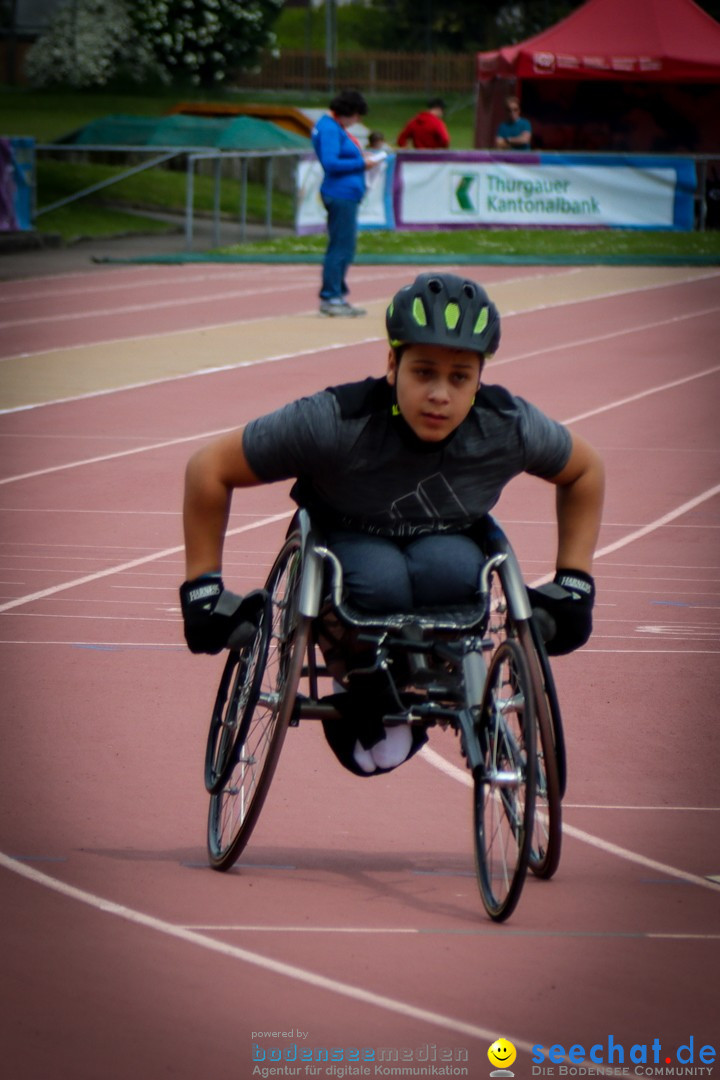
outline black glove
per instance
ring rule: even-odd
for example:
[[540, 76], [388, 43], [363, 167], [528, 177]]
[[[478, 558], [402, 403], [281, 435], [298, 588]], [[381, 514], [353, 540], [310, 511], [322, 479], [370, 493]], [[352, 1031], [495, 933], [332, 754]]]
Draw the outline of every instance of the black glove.
[[256, 590], [242, 597], [225, 589], [220, 573], [208, 573], [183, 583], [180, 589], [181, 608], [184, 622], [185, 639], [191, 652], [196, 653], [216, 654], [226, 647], [232, 635], [234, 647], [241, 647], [249, 641], [257, 630], [259, 617], [266, 603], [267, 593], [263, 590]]
[[571, 569], [561, 569], [556, 572], [553, 582], [534, 589], [529, 587], [528, 594], [532, 608], [536, 610], [536, 617], [549, 655], [563, 655], [578, 649], [587, 642], [592, 631], [592, 610], [595, 598], [595, 586], [593, 578], [585, 572]]

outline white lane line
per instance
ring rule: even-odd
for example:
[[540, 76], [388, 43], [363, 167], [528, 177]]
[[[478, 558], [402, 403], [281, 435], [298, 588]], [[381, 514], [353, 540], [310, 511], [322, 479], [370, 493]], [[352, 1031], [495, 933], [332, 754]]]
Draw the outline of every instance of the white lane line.
[[42, 642], [36, 639], [31, 640], [24, 640], [18, 637], [0, 638], [0, 645], [53, 645], [66, 646], [73, 649], [176, 649], [181, 652], [185, 652], [187, 648], [186, 644], [178, 639], [177, 642], [140, 642], [136, 639], [131, 642], [78, 642], [78, 640], [65, 640], [65, 642], [58, 642], [58, 640], [49, 640]]
[[[270, 958], [230, 944], [125, 906], [60, 881], [0, 852], [0, 866], [36, 884], [105, 913], [195, 946], [200, 947], [230, 959], [237, 960], [315, 988], [440, 1028], [490, 1043], [498, 1037], [495, 1031], [379, 994], [365, 990], [360, 987], [321, 975], [304, 968]], [[507, 1034], [515, 1046], [527, 1052], [532, 1051], [532, 1044], [513, 1035]]]
[[[262, 358], [212, 367], [205, 367], [191, 372], [108, 388], [68, 397], [13, 407], [0, 410], [0, 415], [12, 414], [57, 405], [67, 404], [137, 389], [143, 389], [162, 384], [209, 375], [235, 371], [239, 369], [279, 362], [305, 356], [318, 356], [322, 353], [349, 348], [348, 342], [336, 342], [317, 347], [280, 354]], [[356, 347], [383, 340], [379, 338], [367, 338], [355, 343]]]
[[[76, 288], [37, 288], [38, 283], [47, 282], [64, 284], [68, 277], [73, 277], [78, 275], [60, 275], [56, 278], [37, 278], [20, 282], [3, 282], [2, 287], [25, 285], [31, 286], [32, 291], [24, 292], [17, 288], [13, 291], [8, 290], [5, 296], [0, 291], [0, 303], [10, 303], [15, 304], [55, 298], [64, 301], [69, 297], [138, 290], [168, 286], [176, 288], [180, 285], [195, 284], [205, 282], [212, 284], [226, 280], [238, 280], [241, 275], [238, 268], [230, 270], [224, 269], [216, 274], [196, 273], [181, 277], [161, 277], [151, 274], [146, 277], [139, 275], [115, 277], [104, 284], [91, 286], [80, 279]], [[269, 267], [264, 271], [257, 267], [257, 274], [253, 273], [253, 277], [270, 275], [273, 268]], [[307, 285], [308, 279], [307, 273], [302, 280]]]
[[[720, 884], [652, 859], [610, 842], [563, 822], [562, 829], [564, 834], [605, 852], [644, 867], [720, 893]], [[468, 787], [473, 787], [473, 781], [467, 772], [448, 761], [435, 751], [425, 745], [420, 752], [421, 756], [431, 765], [452, 779]]]
[[[213, 438], [237, 429], [241, 423], [229, 427], [127, 449], [12, 476], [0, 479], [1, 486], [58, 472], [162, 449], [169, 447]], [[685, 377], [652, 387], [629, 397], [622, 398], [581, 414], [562, 420], [563, 424], [571, 424], [645, 398], [720, 372], [720, 365]], [[338, 348], [343, 346], [331, 346]]]
[[658, 654], [681, 655], [695, 656], [696, 655], [720, 655], [720, 650], [714, 649], [704, 649], [690, 648], [682, 649], [678, 648], [664, 649], [638, 648], [603, 648], [583, 647], [583, 653], [611, 654], [624, 656], [629, 655], [649, 655]]
[[[179, 298], [79, 312], [57, 313], [39, 317], [0, 321], [0, 328], [31, 325], [41, 322], [58, 322], [151, 311], [161, 308], [185, 307], [194, 304], [233, 299], [278, 292], [276, 283], [267, 287], [255, 288]], [[537, 305], [533, 309], [511, 310], [503, 313], [504, 318], [525, 314], [529, 311], [546, 310], [607, 299], [666, 288], [673, 288], [716, 277], [718, 272], [711, 272], [689, 276], [685, 278], [651, 283], [626, 289], [610, 290], [590, 296], [568, 298]], [[310, 281], [306, 278], [297, 282], [284, 283], [283, 289], [307, 289]], [[366, 302], [386, 304], [389, 297], [384, 295]], [[525, 280], [528, 275], [497, 283], [498, 288], [517, 280]], [[241, 320], [246, 323], [266, 320], [275, 316], [263, 316], [259, 319]], [[576, 275], [577, 269], [560, 275], [564, 277]], [[377, 275], [367, 276], [363, 279], [376, 281]], [[240, 320], [232, 320], [219, 325], [231, 325]], [[21, 302], [23, 297], [16, 297], [15, 302]]]
[[[276, 282], [265, 287], [242, 290], [236, 289], [231, 291], [161, 300], [154, 298], [152, 302], [122, 305], [105, 309], [94, 309], [87, 311], [57, 313], [13, 320], [0, 320], [0, 330], [44, 323], [67, 322], [83, 319], [105, 318], [167, 308], [188, 307], [195, 305], [258, 296], [266, 294], [277, 295], [278, 287]], [[308, 290], [308, 281], [303, 281], [298, 283], [284, 282], [282, 288], [283, 293], [299, 289]], [[277, 316], [262, 316], [245, 320], [241, 316], [236, 321], [252, 323], [277, 318]], [[295, 312], [291, 314], [307, 314], [307, 312]]]
[[424, 932], [418, 928], [396, 927], [385, 928], [379, 927], [306, 926], [285, 925], [275, 926], [223, 924], [184, 924], [185, 929], [201, 931], [237, 931], [260, 932], [319, 933], [360, 934], [419, 934]]
[[[159, 551], [147, 556], [142, 557], [77, 578], [22, 597], [17, 597], [10, 601], [0, 605], [0, 613], [11, 610], [26, 603], [54, 595], [62, 591], [89, 583], [163, 558], [184, 551], [184, 544]], [[292, 509], [287, 511], [260, 519], [254, 522], [229, 530], [226, 536], [233, 536], [290, 518], [296, 512]]]
[[[622, 538], [596, 551], [594, 557], [595, 561], [634, 542], [667, 525], [704, 502], [720, 494], [720, 484], [719, 484], [682, 504], [678, 507], [650, 523], [636, 529]], [[531, 588], [550, 581], [553, 575], [548, 573], [530, 582]]]
[[615, 408], [638, 401], [660, 392], [676, 388], [700, 378], [715, 374], [720, 371], [720, 366], [715, 366], [689, 376], [684, 377], [659, 386], [648, 389], [596, 408], [576, 415], [563, 421], [566, 424], [571, 424], [603, 413]]
[[[19, 597], [0, 605], [0, 613], [47, 596], [121, 572], [184, 551], [184, 545], [173, 547], [108, 568], [25, 596]], [[622, 539], [599, 550], [594, 557], [599, 558], [655, 531], [710, 498], [720, 493], [719, 484], [652, 522], [636, 530]], [[228, 531], [227, 536], [236, 535], [291, 517], [295, 510], [288, 511], [268, 517]], [[531, 583], [534, 587], [551, 579], [551, 574], [536, 579]]]
[[312, 926], [288, 926], [229, 924], [207, 925], [185, 924], [184, 928], [197, 931], [222, 932], [244, 932], [350, 934], [380, 934], [434, 936], [488, 936], [557, 937], [626, 938], [712, 941], [720, 939], [720, 933], [701, 933], [616, 931], [530, 930], [514, 930], [505, 926], [449, 929], [445, 928], [395, 928]]
[[[16, 638], [0, 639], [0, 645], [17, 646], [59, 646], [96, 648], [129, 648], [186, 649], [185, 643], [160, 641], [149, 642], [131, 641], [92, 641], [72, 639], [65, 640], [49, 639], [28, 639]], [[658, 654], [679, 656], [720, 655], [720, 650], [692, 649], [603, 649], [593, 649], [585, 646], [582, 653], [591, 653], [614, 654], [624, 656], [633, 654], [641, 656]]]
[[[311, 349], [244, 362], [233, 363], [151, 380], [109, 388], [59, 399], [28, 404], [0, 410], [0, 415], [78, 401], [122, 392], [209, 374], [234, 371], [240, 368], [286, 360], [309, 353], [315, 353], [323, 350]], [[688, 312], [663, 320], [657, 320], [652, 323], [622, 329], [595, 336], [557, 344], [491, 362], [490, 369], [566, 349], [576, 348], [651, 329], [717, 312], [720, 308], [715, 307], [694, 312]], [[516, 312], [507, 312], [502, 315], [504, 319], [554, 307], [606, 298], [605, 296], [580, 300], [562, 301], [557, 304], [543, 304]], [[0, 361], [23, 359], [57, 351], [52, 349], [0, 357]], [[168, 330], [118, 340], [129, 343], [168, 335]], [[355, 347], [387, 341], [384, 336], [374, 336], [355, 343]], [[201, 327], [205, 331], [239, 324], [237, 320], [233, 322]], [[93, 348], [101, 343], [89, 343], [84, 345], [67, 347], [76, 349]], [[172, 333], [195, 333], [198, 328], [189, 328]], [[323, 348], [349, 348], [346, 342]], [[101, 344], [113, 344], [112, 340]]]
[[203, 433], [199, 435], [186, 436], [102, 455], [50, 467], [0, 479], [0, 485], [5, 485], [67, 470], [96, 464], [165, 448], [217, 437], [235, 430], [234, 426]]
[[[623, 328], [587, 338], [583, 338], [570, 342], [560, 343], [499, 360], [493, 360], [489, 361], [490, 369], [521, 360], [530, 359], [547, 353], [594, 344], [620, 337], [633, 333], [643, 332], [682, 321], [717, 313], [720, 307], [711, 307], [681, 314], [658, 320], [649, 323]], [[539, 309], [527, 309], [529, 313]], [[524, 312], [519, 312], [514, 314], [524, 314]], [[503, 313], [503, 318], [509, 317]]]
[[[497, 1037], [496, 1029], [488, 1029], [378, 993], [310, 971], [216, 939], [207, 935], [114, 902], [61, 881], [0, 852], [0, 866], [33, 883], [106, 914], [233, 960], [239, 961], [314, 988], [429, 1025], [488, 1043], [494, 1042]], [[516, 1048], [531, 1054], [534, 1044], [509, 1031], [505, 1035]], [[712, 935], [683, 935], [656, 933], [648, 936], [671, 940], [680, 935], [685, 940], [708, 940]], [[578, 1064], [588, 1067], [596, 1074], [612, 1074], [613, 1070], [586, 1060]]]
[[151, 621], [169, 623], [178, 625], [177, 614], [174, 618], [169, 615], [163, 616], [143, 616], [137, 613], [122, 615], [99, 615], [95, 613], [87, 615], [72, 613], [67, 614], [50, 612], [43, 613], [35, 612], [31, 613], [19, 612], [15, 617], [24, 618], [34, 618], [57, 620], [84, 620], [111, 621], [119, 623], [135, 623]]
[[701, 806], [678, 806], [656, 805], [639, 805], [587, 804], [575, 804], [563, 802], [563, 807], [570, 809], [613, 810], [632, 811], [671, 811], [675, 812], [679, 811], [688, 812], [720, 812], [720, 807], [716, 806], [703, 807]]
[[599, 549], [595, 554], [596, 559], [601, 558], [634, 542], [672, 522], [677, 518], [687, 513], [704, 502], [720, 494], [720, 483], [684, 503], [675, 509], [647, 524], [618, 540]]
[[687, 941], [702, 940], [720, 940], [720, 935], [714, 934], [695, 934], [691, 933], [679, 934], [681, 933], [674, 934], [655, 932], [644, 935], [647, 937], [655, 939], [689, 940]]

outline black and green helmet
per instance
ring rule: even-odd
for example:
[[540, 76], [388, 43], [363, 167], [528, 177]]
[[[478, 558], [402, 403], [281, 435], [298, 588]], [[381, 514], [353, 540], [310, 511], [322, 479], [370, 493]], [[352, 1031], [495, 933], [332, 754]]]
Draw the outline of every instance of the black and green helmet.
[[391, 346], [396, 347], [405, 344], [430, 344], [475, 351], [487, 356], [495, 354], [500, 340], [500, 319], [499, 312], [482, 287], [471, 281], [449, 273], [428, 272], [419, 275], [412, 284], [404, 287], [394, 296], [386, 312], [386, 327]]

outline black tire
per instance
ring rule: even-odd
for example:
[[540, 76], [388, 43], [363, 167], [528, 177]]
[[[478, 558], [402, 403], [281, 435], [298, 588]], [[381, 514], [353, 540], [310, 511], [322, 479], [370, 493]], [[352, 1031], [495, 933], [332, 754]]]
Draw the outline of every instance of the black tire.
[[493, 571], [490, 584], [490, 610], [488, 632], [494, 648], [509, 638], [519, 643], [525, 654], [534, 694], [536, 733], [536, 758], [537, 764], [535, 816], [529, 866], [537, 877], [548, 879], [554, 875], [560, 863], [562, 841], [562, 789], [560, 766], [565, 770], [564, 740], [559, 743], [555, 733], [559, 731], [562, 740], [562, 726], [557, 696], [547, 655], [532, 620], [516, 622], [510, 616], [507, 599], [500, 574]]
[[548, 655], [536, 622], [531, 620], [531, 630], [542, 673], [544, 691], [550, 711], [558, 773], [560, 796], [561, 800], [565, 796], [567, 780], [567, 762], [563, 723], [557, 692]]
[[498, 645], [490, 662], [478, 720], [478, 733], [484, 762], [474, 770], [474, 811], [477, 878], [485, 910], [494, 921], [505, 921], [518, 903], [526, 875], [532, 842], [536, 776], [535, 745], [536, 729], [533, 702], [533, 689], [524, 651], [516, 641], [506, 640]]
[[536, 796], [533, 836], [529, 862], [530, 869], [537, 877], [548, 880], [555, 874], [560, 862], [562, 842], [562, 813], [557, 751], [553, 731], [552, 711], [541, 663], [528, 623], [518, 624], [519, 640], [524, 649], [533, 686], [536, 724]]
[[208, 823], [208, 850], [210, 865], [220, 871], [229, 870], [245, 847], [257, 822], [273, 777], [293, 710], [307, 645], [310, 620], [299, 615], [297, 609], [302, 563], [300, 534], [293, 533], [286, 541], [271, 570], [265, 586], [270, 596], [268, 610], [261, 626], [256, 659], [247, 666], [251, 690], [244, 696], [245, 681], [238, 693], [238, 700], [245, 704], [228, 766], [223, 767], [224, 779], [210, 799]]
[[207, 740], [205, 762], [205, 784], [209, 794], [216, 794], [223, 786], [236, 762], [236, 748], [245, 741], [249, 724], [258, 699], [269, 647], [271, 619], [271, 603], [269, 599], [255, 638], [240, 651], [231, 651], [228, 656], [218, 690]]

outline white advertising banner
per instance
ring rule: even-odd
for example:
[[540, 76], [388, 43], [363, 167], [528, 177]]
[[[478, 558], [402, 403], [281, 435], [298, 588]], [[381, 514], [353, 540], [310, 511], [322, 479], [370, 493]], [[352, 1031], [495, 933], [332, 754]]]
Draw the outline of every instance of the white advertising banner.
[[628, 165], [553, 165], [546, 162], [525, 165], [506, 162], [438, 161], [402, 161], [399, 169], [400, 205], [397, 224], [403, 228], [483, 225], [660, 228], [674, 226], [677, 171], [670, 167], [636, 167]]
[[[367, 191], [359, 207], [358, 228], [392, 228], [394, 224], [392, 213], [392, 179], [394, 158], [386, 156], [372, 169], [366, 173]], [[298, 167], [297, 184], [296, 229], [298, 233], [318, 232], [326, 228], [326, 213], [320, 194], [320, 188], [323, 178], [323, 169], [316, 159], [301, 160]]]

